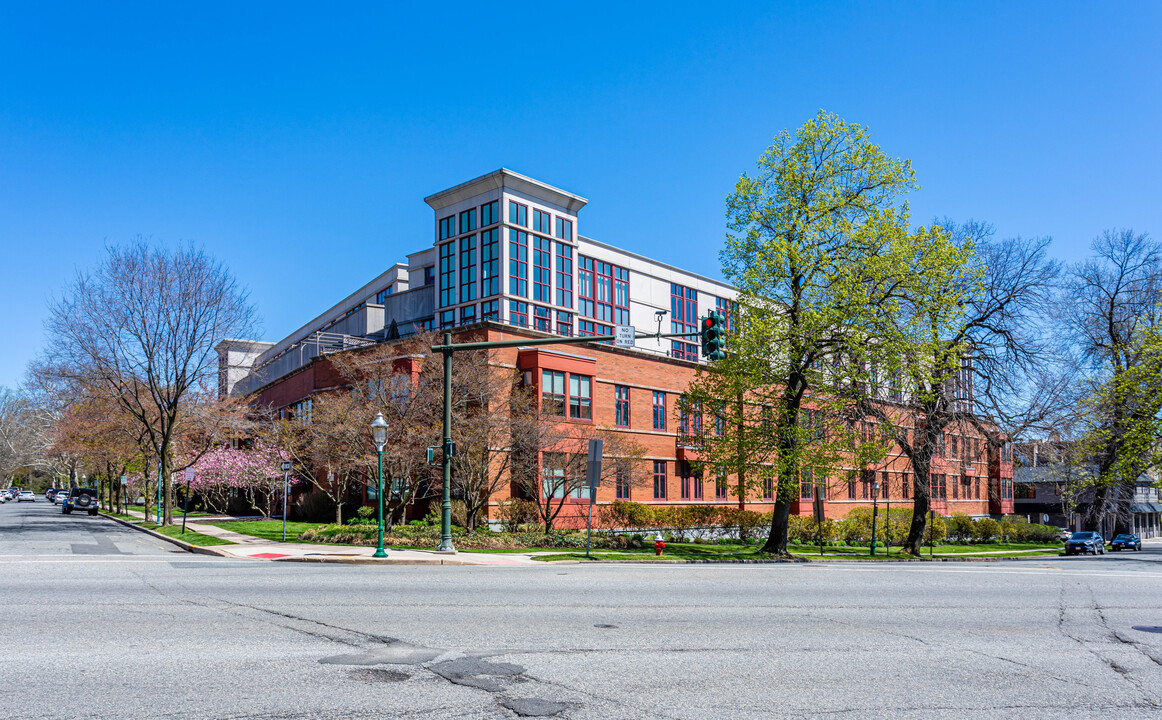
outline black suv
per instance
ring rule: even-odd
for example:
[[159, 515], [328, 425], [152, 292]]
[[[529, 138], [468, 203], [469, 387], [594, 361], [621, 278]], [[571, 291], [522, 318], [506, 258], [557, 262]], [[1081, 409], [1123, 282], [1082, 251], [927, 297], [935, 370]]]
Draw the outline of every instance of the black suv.
[[87, 511], [89, 515], [96, 515], [98, 511], [98, 505], [97, 490], [94, 488], [73, 488], [62, 504], [62, 514], [70, 514], [73, 510], [82, 511]]

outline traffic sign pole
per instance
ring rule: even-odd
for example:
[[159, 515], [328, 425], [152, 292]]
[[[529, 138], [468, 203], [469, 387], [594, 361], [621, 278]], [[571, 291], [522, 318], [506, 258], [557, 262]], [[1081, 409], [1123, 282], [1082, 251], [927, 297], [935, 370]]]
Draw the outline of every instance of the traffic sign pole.
[[587, 479], [590, 500], [588, 517], [587, 532], [586, 557], [590, 560], [591, 533], [593, 509], [595, 501], [596, 490], [600, 483], [603, 449], [603, 439], [590, 439], [588, 446]]
[[185, 471], [186, 489], [183, 506], [183, 513], [182, 534], [185, 534], [186, 530], [186, 519], [188, 515], [188, 508], [191, 482], [194, 476], [194, 472], [193, 468], [187, 468]]
[[281, 465], [284, 475], [284, 493], [283, 518], [283, 524], [282, 541], [286, 543], [287, 514], [289, 487], [289, 474], [292, 468], [292, 463], [289, 461], [284, 461]]

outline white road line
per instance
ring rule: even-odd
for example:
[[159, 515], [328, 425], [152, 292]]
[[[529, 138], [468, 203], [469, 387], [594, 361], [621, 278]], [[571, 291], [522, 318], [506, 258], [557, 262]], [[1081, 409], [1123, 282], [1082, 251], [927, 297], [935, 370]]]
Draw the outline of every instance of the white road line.
[[858, 567], [847, 565], [826, 564], [806, 565], [740, 564], [658, 564], [646, 563], [634, 564], [619, 564], [601, 565], [601, 567], [609, 567], [633, 569], [680, 570], [697, 569], [722, 571], [735, 570], [753, 571], [778, 569], [815, 570], [830, 572], [886, 572], [935, 573], [983, 573], [1025, 575], [1051, 575], [1057, 577], [1109, 577], [1162, 579], [1162, 570], [1143, 569], [1139, 572], [1131, 573], [1070, 571], [1052, 567], [1036, 569], [987, 568], [901, 567], [895, 563], [878, 567]]

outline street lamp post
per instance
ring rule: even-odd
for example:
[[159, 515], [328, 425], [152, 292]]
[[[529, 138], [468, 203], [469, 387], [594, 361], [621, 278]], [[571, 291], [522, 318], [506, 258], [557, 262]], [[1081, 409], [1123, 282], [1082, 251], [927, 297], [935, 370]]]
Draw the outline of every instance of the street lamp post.
[[875, 556], [876, 552], [877, 524], [878, 504], [879, 483], [873, 481], [871, 485], [872, 488], [873, 512], [871, 536], [872, 538], [870, 552], [871, 556]]
[[373, 440], [377, 448], [378, 460], [378, 489], [377, 493], [378, 505], [378, 533], [377, 548], [372, 557], [379, 558], [387, 557], [384, 547], [384, 493], [382, 460], [383, 450], [387, 437], [388, 425], [379, 412], [371, 425]]

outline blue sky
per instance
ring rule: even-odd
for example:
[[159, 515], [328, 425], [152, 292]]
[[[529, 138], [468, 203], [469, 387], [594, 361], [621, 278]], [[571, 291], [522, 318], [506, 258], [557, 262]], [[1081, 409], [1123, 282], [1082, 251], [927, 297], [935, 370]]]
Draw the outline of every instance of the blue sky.
[[1162, 3], [989, 3], [455, 4], [386, 3], [74, 4], [4, 2], [0, 4], [0, 204], [0, 384], [14, 385], [46, 339], [42, 329], [46, 303], [76, 270], [97, 263], [105, 246], [143, 233], [159, 242], [194, 241], [225, 262], [247, 288], [262, 317], [262, 338], [277, 340], [431, 239], [433, 218], [423, 196], [504, 166], [589, 198], [578, 228], [588, 236], [718, 278], [726, 194], [780, 130], [796, 128], [821, 108], [867, 126], [885, 152], [912, 160], [921, 189], [910, 197], [916, 223], [938, 216], [990, 220], [1001, 235], [1052, 236], [1057, 257], [1077, 260], [1100, 230], [1115, 226], [1162, 234], [1162, 65], [1156, 46], [1162, 31]]

